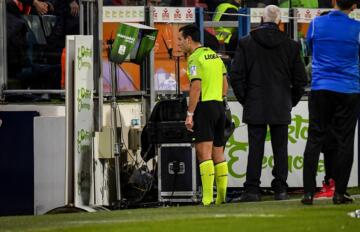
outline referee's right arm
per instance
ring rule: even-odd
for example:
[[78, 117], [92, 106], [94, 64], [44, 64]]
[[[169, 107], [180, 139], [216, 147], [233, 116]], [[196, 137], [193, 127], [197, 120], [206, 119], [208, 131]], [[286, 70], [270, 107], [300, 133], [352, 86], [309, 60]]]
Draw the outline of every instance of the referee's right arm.
[[225, 73], [223, 76], [223, 85], [222, 94], [223, 98], [225, 96], [227, 96], [228, 90], [228, 85], [227, 76]]

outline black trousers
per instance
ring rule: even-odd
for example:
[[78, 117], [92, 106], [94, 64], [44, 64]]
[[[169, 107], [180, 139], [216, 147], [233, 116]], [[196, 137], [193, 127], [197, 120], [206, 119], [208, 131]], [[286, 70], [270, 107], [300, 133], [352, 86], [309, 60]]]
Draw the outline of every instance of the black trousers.
[[[264, 154], [264, 147], [267, 129], [267, 124], [260, 125], [248, 124], [248, 130], [249, 150], [247, 168], [246, 178], [246, 182], [244, 183], [245, 191], [249, 193], [260, 193], [260, 181], [262, 166], [262, 162]], [[285, 192], [288, 186], [286, 182], [288, 174], [288, 151], [287, 147], [288, 143], [288, 125], [269, 125], [270, 129], [271, 141], [274, 157], [274, 166], [272, 172], [274, 178], [271, 184], [272, 187], [275, 192]]]
[[304, 193], [314, 193], [316, 186], [316, 175], [318, 164], [320, 151], [326, 139], [326, 133], [330, 127], [333, 131], [336, 138], [337, 146], [337, 152], [335, 157], [333, 157], [335, 166], [333, 172], [335, 183], [335, 191], [341, 194], [345, 193], [349, 179], [353, 162], [354, 150], [354, 136], [359, 106], [359, 94], [345, 94], [323, 90], [318, 91], [311, 91], [309, 99], [309, 122], [308, 137], [304, 155], [304, 166], [303, 171]]
[[326, 138], [322, 147], [321, 151], [324, 155], [325, 176], [324, 179], [325, 183], [328, 184], [330, 179], [334, 179], [335, 172], [334, 171], [336, 159], [335, 158], [337, 155], [337, 149], [338, 147], [336, 138], [334, 133], [331, 127], [327, 130], [326, 134]]

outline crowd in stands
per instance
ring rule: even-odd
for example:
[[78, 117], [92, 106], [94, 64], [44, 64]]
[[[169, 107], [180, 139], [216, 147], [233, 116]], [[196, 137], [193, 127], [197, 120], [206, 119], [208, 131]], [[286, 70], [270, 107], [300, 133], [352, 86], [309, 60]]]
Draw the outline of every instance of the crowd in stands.
[[[65, 44], [65, 36], [72, 34], [79, 34], [79, 0], [6, 0], [7, 18], [7, 45], [8, 81], [7, 88], [12, 89], [59, 89], [64, 87], [63, 80], [61, 83], [61, 57]], [[290, 4], [288, 0], [243, 0], [245, 1], [198, 0], [103, 0], [103, 6], [128, 5], [132, 6], [139, 5], [176, 6], [197, 6], [204, 7], [207, 12], [216, 12], [218, 6], [224, 3], [228, 3], [235, 4], [237, 8], [244, 7], [263, 7], [269, 4], [277, 5], [287, 7], [289, 6], [298, 7], [306, 6], [327, 7], [332, 7], [332, 0], [291, 0]], [[205, 32], [205, 45], [216, 49], [219, 45], [214, 37], [214, 31]], [[226, 50], [235, 50], [237, 38], [237, 33], [233, 33], [232, 39], [229, 37], [230, 41], [225, 43]], [[228, 20], [233, 21], [236, 16], [228, 16], [224, 15], [220, 20]], [[229, 8], [224, 13], [235, 13], [238, 11], [234, 8]]]
[[79, 4], [78, 0], [6, 0], [7, 38], [8, 88], [25, 89], [60, 89], [61, 69], [61, 53], [65, 46], [65, 36], [71, 34], [79, 34]]

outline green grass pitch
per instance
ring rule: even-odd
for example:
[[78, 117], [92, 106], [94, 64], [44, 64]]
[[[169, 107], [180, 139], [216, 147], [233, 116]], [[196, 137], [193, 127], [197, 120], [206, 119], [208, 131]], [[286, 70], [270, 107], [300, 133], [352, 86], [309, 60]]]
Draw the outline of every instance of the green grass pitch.
[[246, 231], [253, 232], [257, 231], [261, 232], [298, 231], [313, 231], [320, 232], [349, 231], [360, 232], [360, 218], [352, 218], [347, 215], [348, 212], [360, 209], [360, 200], [358, 197], [355, 203], [346, 205], [333, 205], [331, 200], [319, 200], [315, 201], [313, 206], [303, 206], [298, 199], [294, 199], [287, 201], [265, 201], [257, 203], [233, 203], [216, 206], [205, 207], [201, 206], [180, 206], [126, 210], [92, 213], [60, 214], [52, 215], [34, 216], [0, 217], [0, 231], [3, 232], [45, 232], [49, 231], [70, 232], [111, 232], [115, 231], [124, 232], [150, 231], [159, 232], [165, 231], [174, 232], [190, 232], [194, 231], [198, 232], [202, 231], [207, 232], [235, 232]]

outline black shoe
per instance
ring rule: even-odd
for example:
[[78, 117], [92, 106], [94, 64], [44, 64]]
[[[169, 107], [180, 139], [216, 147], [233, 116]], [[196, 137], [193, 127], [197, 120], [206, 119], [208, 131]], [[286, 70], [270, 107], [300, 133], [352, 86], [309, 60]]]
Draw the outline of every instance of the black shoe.
[[353, 198], [347, 193], [343, 194], [338, 194], [340, 193], [335, 192], [333, 198], [333, 203], [336, 204], [344, 204], [351, 203], [353, 202]]
[[252, 193], [246, 193], [246, 192], [242, 194], [239, 201], [242, 202], [252, 202], [261, 201], [261, 197], [260, 194]]
[[278, 192], [280, 193], [275, 193], [274, 198], [274, 200], [288, 200], [289, 198], [289, 194], [288, 196], [287, 192]]
[[312, 205], [313, 203], [313, 193], [305, 193], [305, 195], [304, 195], [302, 200], [301, 201], [302, 204], [307, 205]]

